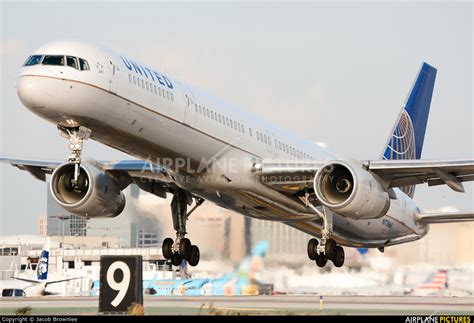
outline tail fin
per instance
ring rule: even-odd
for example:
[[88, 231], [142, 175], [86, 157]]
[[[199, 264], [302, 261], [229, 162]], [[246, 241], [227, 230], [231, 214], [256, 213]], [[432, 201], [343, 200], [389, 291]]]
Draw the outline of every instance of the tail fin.
[[47, 237], [43, 247], [43, 249], [39, 258], [37, 266], [37, 279], [41, 281], [46, 280], [47, 280], [49, 265], [49, 255], [50, 241], [50, 237]]
[[441, 269], [437, 271], [437, 272], [430, 275], [428, 277], [423, 284], [418, 285], [416, 288], [419, 289], [429, 289], [438, 290], [443, 289], [447, 287], [447, 270], [441, 270]]
[[269, 247], [269, 242], [265, 240], [261, 240], [263, 241], [258, 242], [252, 250], [250, 255], [246, 256], [240, 264], [235, 274], [239, 277], [248, 277], [250, 278], [255, 276], [259, 272], [263, 269], [263, 259], [266, 255]]
[[[434, 86], [437, 69], [424, 62], [412, 87], [407, 99], [395, 124], [384, 148], [382, 158], [388, 160], [420, 159], [422, 151], [427, 123]], [[408, 196], [413, 197], [415, 186], [406, 186], [401, 188]]]

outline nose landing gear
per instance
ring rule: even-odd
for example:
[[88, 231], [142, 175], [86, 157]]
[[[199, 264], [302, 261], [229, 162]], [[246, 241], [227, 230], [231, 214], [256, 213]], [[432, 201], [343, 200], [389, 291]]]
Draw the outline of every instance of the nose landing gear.
[[62, 137], [66, 138], [69, 142], [68, 147], [70, 151], [70, 154], [67, 161], [74, 163], [74, 175], [70, 180], [71, 190], [80, 191], [84, 189], [85, 184], [84, 179], [81, 175], [80, 167], [81, 161], [81, 155], [84, 141], [88, 139], [91, 134], [91, 130], [83, 126], [68, 128], [58, 125], [57, 127]]

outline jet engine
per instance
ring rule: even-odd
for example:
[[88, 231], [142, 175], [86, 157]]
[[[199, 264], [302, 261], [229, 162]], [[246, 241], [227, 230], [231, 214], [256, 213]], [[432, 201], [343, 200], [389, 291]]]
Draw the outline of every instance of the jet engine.
[[80, 165], [80, 171], [76, 183], [73, 182], [75, 168], [75, 164], [70, 162], [61, 165], [53, 172], [50, 185], [51, 192], [55, 200], [66, 210], [77, 215], [90, 218], [109, 217], [114, 217], [119, 215], [123, 210], [125, 206], [125, 198], [117, 182], [110, 176], [101, 170], [98, 166], [91, 162], [83, 161]]
[[355, 162], [339, 161], [331, 161], [317, 171], [314, 181], [314, 188], [316, 196], [320, 202], [334, 212], [347, 217], [355, 219], [366, 219], [377, 218], [385, 215], [390, 206], [390, 199], [388, 194], [379, 181], [370, 173], [361, 167], [363, 166]]

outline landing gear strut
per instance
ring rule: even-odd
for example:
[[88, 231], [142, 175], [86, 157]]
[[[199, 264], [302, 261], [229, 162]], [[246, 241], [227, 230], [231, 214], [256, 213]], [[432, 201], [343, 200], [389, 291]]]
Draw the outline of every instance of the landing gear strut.
[[73, 178], [70, 179], [71, 189], [80, 191], [84, 188], [85, 184], [85, 180], [80, 171], [81, 157], [82, 150], [84, 141], [88, 139], [91, 134], [91, 130], [87, 128], [82, 126], [78, 127], [68, 128], [58, 125], [57, 127], [62, 137], [66, 138], [69, 142], [68, 147], [70, 151], [68, 161], [74, 163], [74, 173]]
[[309, 240], [307, 248], [308, 257], [312, 260], [314, 260], [319, 267], [324, 267], [329, 259], [332, 261], [336, 267], [341, 267], [344, 263], [345, 256], [344, 249], [340, 246], [338, 246], [335, 240], [330, 238], [332, 231], [332, 213], [327, 212], [326, 208], [323, 205], [323, 212], [322, 212], [312, 205], [308, 198], [306, 198], [307, 205], [311, 207], [323, 220], [323, 228], [321, 232], [321, 238], [320, 242], [314, 238]]
[[173, 221], [173, 226], [176, 231], [176, 239], [174, 242], [172, 238], [167, 238], [163, 241], [162, 248], [163, 255], [165, 259], [170, 259], [173, 265], [179, 266], [184, 258], [191, 266], [195, 266], [199, 263], [200, 257], [200, 253], [199, 249], [196, 245], [192, 245], [189, 239], [185, 237], [186, 233], [186, 221], [193, 211], [205, 201], [201, 198], [196, 199], [195, 206], [187, 213], [187, 207], [192, 201], [192, 197], [184, 189], [179, 189], [175, 191], [171, 204], [171, 208]]

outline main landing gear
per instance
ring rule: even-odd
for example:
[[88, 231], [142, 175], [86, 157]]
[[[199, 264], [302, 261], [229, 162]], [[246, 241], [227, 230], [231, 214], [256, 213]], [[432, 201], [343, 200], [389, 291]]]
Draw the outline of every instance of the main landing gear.
[[332, 213], [327, 211], [323, 205], [322, 212], [310, 203], [309, 198], [306, 196], [306, 203], [320, 216], [323, 221], [323, 227], [321, 231], [321, 238], [320, 242], [314, 238], [309, 240], [307, 248], [308, 257], [312, 260], [314, 260], [319, 267], [324, 267], [329, 259], [332, 261], [336, 267], [343, 267], [345, 257], [344, 250], [341, 246], [338, 246], [335, 240], [330, 238], [332, 231]]
[[[328, 239], [323, 246], [319, 244], [318, 240], [313, 238], [309, 240], [307, 249], [308, 255], [310, 259], [315, 261], [318, 267], [324, 267], [329, 259], [332, 261], [337, 268], [343, 266], [345, 257], [344, 250], [342, 247], [337, 245], [334, 239]], [[322, 247], [324, 249], [321, 251]]]
[[163, 241], [162, 248], [162, 252], [165, 259], [170, 259], [174, 266], [179, 266], [184, 258], [191, 266], [195, 266], [199, 263], [200, 257], [200, 253], [199, 249], [196, 245], [192, 245], [189, 239], [185, 237], [186, 233], [186, 222], [191, 213], [204, 202], [204, 199], [196, 199], [196, 204], [188, 213], [187, 210], [188, 203], [192, 202], [192, 197], [184, 189], [179, 189], [174, 192], [171, 204], [171, 208], [173, 221], [173, 226], [176, 231], [176, 239], [174, 242], [172, 238], [167, 238]]

